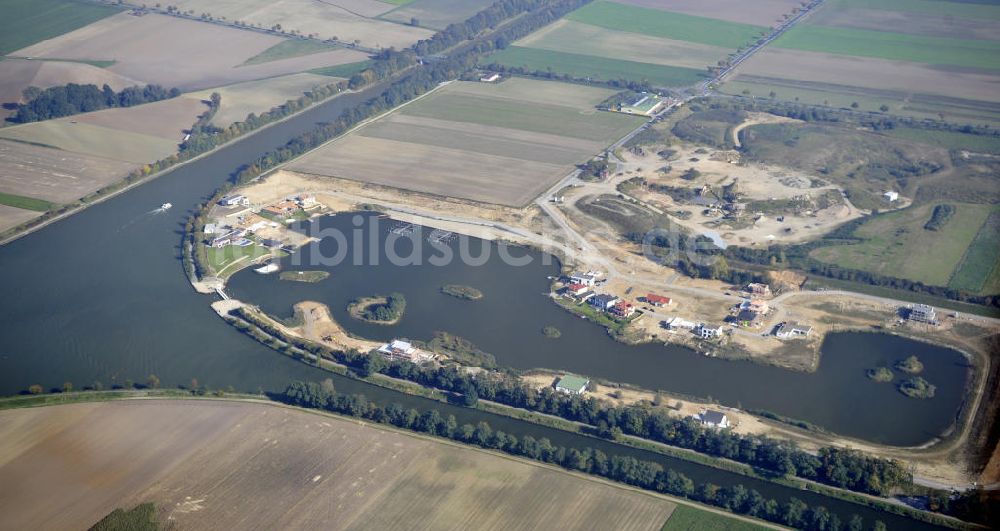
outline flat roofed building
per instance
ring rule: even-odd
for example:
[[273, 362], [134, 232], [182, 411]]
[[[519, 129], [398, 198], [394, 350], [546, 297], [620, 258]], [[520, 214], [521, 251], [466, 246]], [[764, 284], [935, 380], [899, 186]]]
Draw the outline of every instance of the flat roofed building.
[[809, 336], [812, 330], [811, 326], [796, 322], [785, 322], [780, 324], [775, 334], [778, 338], [805, 337]]
[[908, 315], [908, 319], [914, 321], [930, 323], [937, 323], [936, 312], [933, 307], [923, 304], [917, 304], [911, 308]]
[[411, 343], [399, 339], [395, 339], [389, 343], [383, 345], [376, 351], [390, 360], [396, 360], [407, 361], [415, 363], [422, 363], [430, 360], [431, 356], [427, 353], [413, 347]]
[[575, 375], [567, 374], [562, 377], [556, 382], [555, 387], [556, 391], [561, 393], [582, 395], [586, 390], [587, 386], [590, 382], [589, 379]]

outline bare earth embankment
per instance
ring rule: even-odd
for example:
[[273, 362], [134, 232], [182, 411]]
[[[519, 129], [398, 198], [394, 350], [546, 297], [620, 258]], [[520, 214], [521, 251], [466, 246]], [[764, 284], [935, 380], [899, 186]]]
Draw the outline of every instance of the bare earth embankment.
[[571, 528], [659, 530], [676, 506], [667, 499], [523, 461], [400, 432], [384, 430], [353, 421], [263, 404], [215, 401], [137, 400], [0, 411], [0, 506], [5, 507], [0, 529], [81, 529], [92, 525], [116, 508], [155, 501], [162, 519], [181, 529], [510, 529]]

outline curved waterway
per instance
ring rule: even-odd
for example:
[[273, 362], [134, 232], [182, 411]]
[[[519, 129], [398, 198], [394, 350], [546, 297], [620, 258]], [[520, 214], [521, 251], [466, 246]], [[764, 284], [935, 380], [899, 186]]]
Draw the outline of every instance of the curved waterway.
[[[823, 345], [820, 367], [811, 374], [751, 363], [710, 358], [683, 347], [652, 344], [631, 347], [612, 340], [602, 328], [566, 312], [546, 298], [550, 276], [559, 273], [558, 265], [533, 250], [504, 247], [514, 259], [530, 258], [528, 265], [508, 265], [496, 244], [475, 239], [454, 240], [435, 245], [428, 242], [429, 228], [404, 238], [390, 233], [394, 223], [371, 214], [328, 216], [298, 227], [307, 233], [326, 237], [282, 261], [283, 270], [329, 270], [330, 278], [315, 284], [280, 281], [277, 275], [261, 275], [245, 269], [230, 280], [229, 293], [236, 298], [259, 305], [271, 315], [290, 316], [294, 302], [314, 300], [328, 304], [334, 317], [349, 331], [367, 338], [387, 340], [397, 337], [427, 340], [438, 330], [464, 337], [496, 357], [499, 365], [520, 368], [550, 368], [639, 385], [645, 388], [711, 398], [729, 406], [768, 411], [810, 422], [840, 434], [895, 445], [917, 445], [937, 436], [951, 425], [962, 399], [969, 366], [960, 352], [891, 335], [851, 333], [832, 334]], [[864, 375], [868, 368], [891, 365], [910, 355], [917, 355], [925, 366], [922, 376], [937, 387], [936, 397], [926, 400], [906, 398], [890, 383], [875, 383]], [[406, 311], [400, 323], [390, 327], [350, 319], [345, 306], [358, 297], [399, 291], [407, 297]], [[465, 284], [484, 292], [483, 300], [469, 302], [439, 292], [444, 284]], [[562, 332], [559, 339], [547, 338], [540, 329], [553, 325]], [[413, 265], [395, 265], [390, 256], [399, 256]], [[453, 260], [437, 260], [450, 252]], [[472, 260], [462, 260], [463, 248]]]
[[[421, 409], [436, 408], [465, 422], [487, 421], [495, 428], [517, 436], [548, 437], [558, 444], [599, 447], [609, 454], [628, 454], [661, 462], [688, 474], [696, 482], [710, 481], [721, 486], [742, 483], [782, 502], [795, 496], [811, 504], [824, 505], [846, 522], [854, 512], [863, 516], [869, 525], [880, 518], [892, 529], [932, 529], [930, 525], [807, 492], [747, 478], [707, 467], [525, 422], [426, 400], [320, 371], [275, 353], [223, 323], [207, 305], [211, 298], [194, 293], [181, 269], [179, 247], [184, 222], [194, 205], [205, 200], [242, 164], [337, 115], [346, 107], [372, 94], [368, 92], [334, 99], [175, 170], [161, 177], [0, 248], [0, 265], [5, 273], [0, 279], [0, 394], [15, 394], [36, 383], [54, 388], [69, 380], [79, 388], [98, 380], [106, 386], [131, 381], [142, 382], [152, 372], [167, 386], [190, 383], [192, 379], [214, 388], [234, 387], [240, 390], [281, 390], [292, 380], [332, 378], [340, 392], [362, 393], [380, 404], [395, 402]], [[452, 282], [463, 282], [489, 290], [483, 303], [505, 296], [504, 290], [519, 293], [529, 300], [545, 291], [539, 277], [525, 270], [523, 278], [500, 277], [511, 284], [483, 286], [483, 269], [466, 271], [464, 277], [449, 275]], [[336, 276], [317, 285], [282, 284], [282, 289], [309, 289], [298, 294], [315, 299], [344, 279], [342, 270], [335, 268]], [[497, 354], [504, 363], [521, 356], [525, 366], [545, 365], [547, 353], [504, 351]], [[407, 326], [432, 299], [402, 286], [410, 299], [409, 311], [400, 326]], [[258, 300], [257, 287], [243, 280], [275, 281], [273, 277], [257, 279], [242, 273], [235, 284]], [[404, 278], [413, 272], [371, 268], [382, 279]], [[510, 328], [509, 315], [495, 315], [492, 322], [499, 334]], [[397, 332], [358, 326], [357, 331], [379, 338]], [[596, 357], [591, 351], [606, 343], [594, 343], [575, 353], [583, 359]], [[568, 332], [588, 334], [597, 327], [575, 329], [564, 323], [564, 340]], [[470, 306], [454, 306], [453, 319], [463, 318]], [[175, 208], [153, 215], [152, 210], [168, 200]], [[287, 313], [290, 302], [275, 301], [272, 307]], [[851, 391], [846, 389], [830, 398], [834, 402]], [[381, 286], [375, 291], [389, 291], [396, 284]], [[657, 348], [659, 357], [674, 352]], [[519, 305], [517, 311], [535, 311]], [[485, 337], [476, 339], [486, 346]]]

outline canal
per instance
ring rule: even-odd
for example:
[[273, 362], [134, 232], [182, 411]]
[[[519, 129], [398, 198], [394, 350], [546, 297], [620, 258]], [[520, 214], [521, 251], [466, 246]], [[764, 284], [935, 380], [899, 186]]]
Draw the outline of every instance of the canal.
[[[177, 169], [161, 177], [0, 248], [0, 263], [5, 273], [0, 281], [4, 298], [0, 312], [0, 394], [15, 394], [36, 383], [48, 388], [71, 382], [79, 388], [100, 380], [105, 386], [143, 380], [155, 373], [165, 385], [197, 383], [215, 388], [231, 386], [241, 390], [280, 390], [292, 380], [332, 377], [340, 392], [360, 392], [381, 403], [398, 402], [424, 409], [432, 406], [465, 422], [484, 421], [515, 436], [548, 437], [557, 444], [600, 447], [609, 454], [631, 454], [679, 468], [697, 482], [711, 481], [723, 486], [738, 482], [782, 501], [794, 496], [813, 504], [823, 504], [846, 521], [854, 512], [862, 515], [869, 523], [881, 518], [893, 529], [923, 529], [931, 527], [912, 520], [777, 485], [752, 480], [710, 468], [524, 422], [429, 401], [325, 373], [272, 352], [223, 323], [208, 306], [209, 299], [192, 291], [181, 268], [179, 246], [186, 217], [242, 164], [333, 117], [374, 92], [370, 90], [360, 94], [343, 95]], [[541, 295], [541, 280], [527, 269], [488, 288], [487, 301], [500, 297], [498, 289]], [[500, 362], [524, 366], [542, 366], [557, 358], [548, 358], [545, 350], [517, 352], [499, 349]], [[595, 341], [574, 344], [580, 359], [601, 359], [607, 344]], [[403, 327], [432, 299], [411, 291], [412, 305]], [[853, 391], [843, 387], [829, 398], [838, 408]], [[658, 348], [653, 355], [669, 360], [686, 354]], [[511, 315], [497, 315], [491, 326], [502, 331]], [[465, 279], [451, 279], [479, 286], [482, 268]], [[433, 327], [433, 322], [405, 333], [419, 337]], [[163, 214], [152, 212], [164, 201], [176, 206]], [[281, 313], [289, 311], [285, 300], [271, 303]], [[325, 290], [336, 286], [342, 272], [338, 270]], [[487, 348], [494, 346], [485, 336], [474, 338]], [[385, 278], [393, 276], [381, 268], [371, 272]], [[566, 321], [552, 322], [576, 333]], [[455, 327], [469, 336], [464, 321]], [[674, 372], [683, 366], [663, 362]], [[376, 337], [390, 334], [388, 330], [370, 334]], [[376, 291], [389, 291], [394, 285], [384, 285]], [[553, 320], [565, 316], [558, 312], [549, 314]], [[591, 367], [581, 366], [581, 372], [592, 372]]]

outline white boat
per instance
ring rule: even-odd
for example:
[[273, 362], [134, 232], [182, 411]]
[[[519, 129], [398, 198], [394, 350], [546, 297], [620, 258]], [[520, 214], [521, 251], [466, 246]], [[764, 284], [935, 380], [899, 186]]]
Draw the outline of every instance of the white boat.
[[163, 204], [162, 204], [160, 208], [162, 210], [167, 210], [171, 208], [172, 206], [172, 204], [168, 202]]
[[279, 271], [279, 266], [273, 263], [269, 263], [261, 267], [254, 269], [255, 272], [259, 274], [268, 274]]

